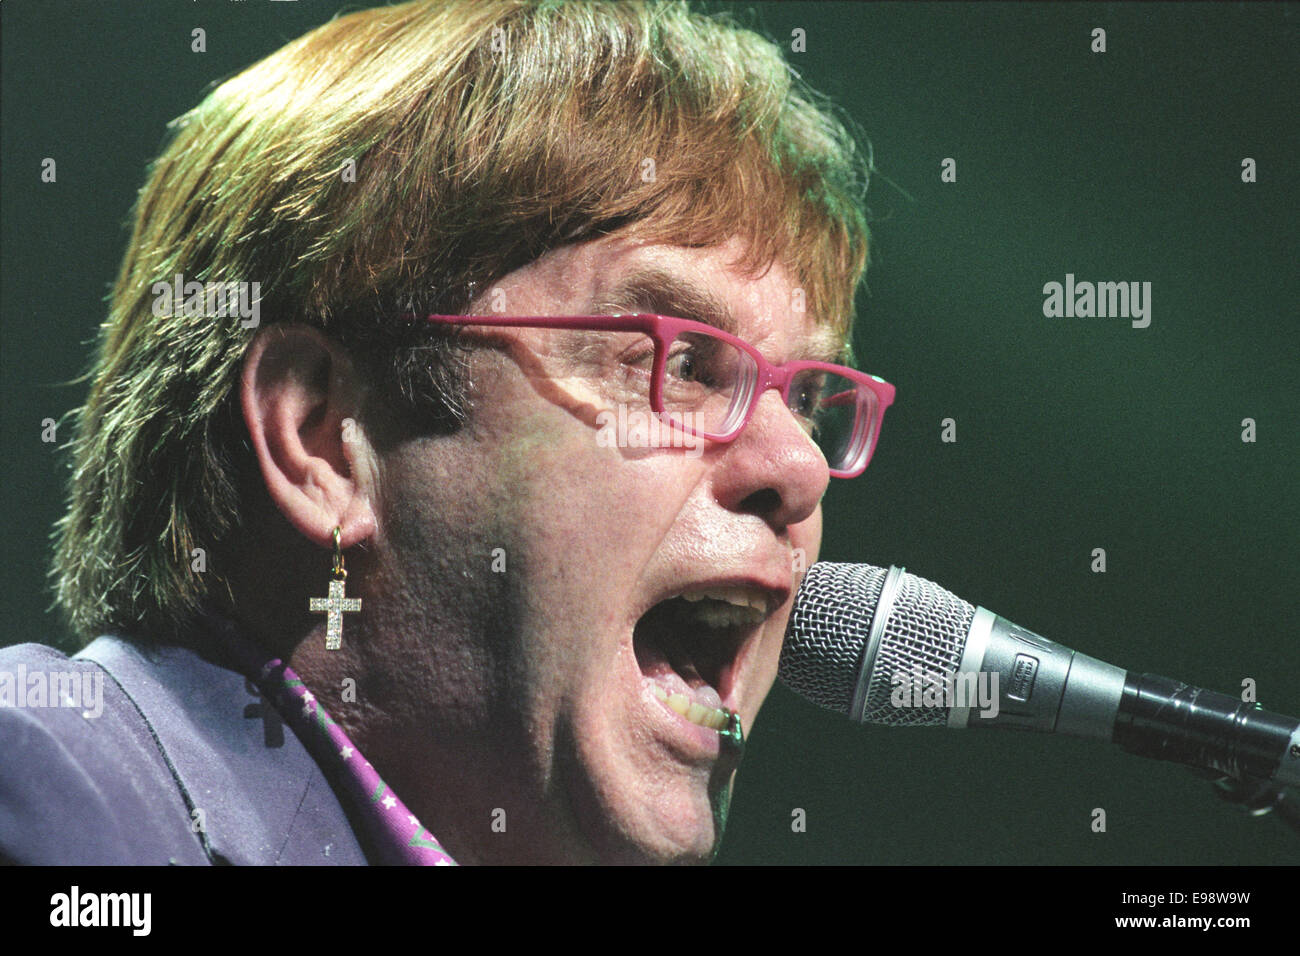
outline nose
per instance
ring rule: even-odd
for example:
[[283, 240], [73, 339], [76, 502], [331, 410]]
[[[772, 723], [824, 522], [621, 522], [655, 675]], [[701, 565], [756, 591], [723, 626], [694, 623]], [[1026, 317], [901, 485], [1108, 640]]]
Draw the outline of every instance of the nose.
[[800, 522], [813, 514], [826, 490], [830, 479], [829, 468], [821, 452], [785, 404], [778, 388], [772, 386], [760, 396], [750, 420], [738, 436], [723, 450], [713, 473], [714, 494], [725, 507], [735, 511], [757, 514], [778, 530]]

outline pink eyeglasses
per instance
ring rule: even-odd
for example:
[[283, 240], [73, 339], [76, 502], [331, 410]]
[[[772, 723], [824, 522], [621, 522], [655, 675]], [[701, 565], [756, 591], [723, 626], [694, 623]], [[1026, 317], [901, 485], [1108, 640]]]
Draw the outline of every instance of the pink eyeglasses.
[[752, 345], [709, 324], [656, 314], [594, 316], [428, 315], [427, 322], [439, 324], [562, 329], [617, 333], [607, 348], [619, 393], [634, 401], [647, 402], [659, 418], [684, 432], [717, 442], [731, 442], [747, 424], [762, 394], [773, 387], [779, 390], [783, 401], [821, 451], [833, 477], [854, 478], [865, 470], [875, 449], [885, 411], [894, 401], [896, 388], [879, 377], [842, 366], [814, 361], [795, 361], [776, 366], [766, 360]]

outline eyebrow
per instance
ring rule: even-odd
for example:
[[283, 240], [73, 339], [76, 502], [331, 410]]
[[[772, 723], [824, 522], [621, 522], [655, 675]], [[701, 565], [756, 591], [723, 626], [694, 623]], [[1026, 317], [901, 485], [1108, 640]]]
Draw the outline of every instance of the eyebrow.
[[[738, 337], [739, 322], [726, 301], [710, 291], [675, 273], [650, 265], [627, 274], [613, 287], [597, 297], [591, 305], [592, 313], [651, 312], [704, 323]], [[826, 326], [818, 326], [810, 343], [803, 352], [803, 358], [834, 364], [852, 364], [853, 360], [849, 343]]]
[[677, 317], [705, 323], [733, 335], [737, 334], [739, 323], [727, 303], [709, 290], [701, 287], [675, 274], [656, 267], [644, 267], [626, 275], [612, 288], [597, 298], [593, 305], [594, 313], [646, 312]]
[[[613, 287], [597, 297], [592, 304], [593, 314], [647, 312], [698, 321], [739, 337], [739, 322], [727, 303], [711, 291], [676, 274], [657, 267], [650, 266], [638, 269], [621, 278]], [[835, 364], [851, 364], [851, 350], [841, 337], [826, 327], [820, 327], [814, 333], [813, 340], [803, 352], [807, 359]]]

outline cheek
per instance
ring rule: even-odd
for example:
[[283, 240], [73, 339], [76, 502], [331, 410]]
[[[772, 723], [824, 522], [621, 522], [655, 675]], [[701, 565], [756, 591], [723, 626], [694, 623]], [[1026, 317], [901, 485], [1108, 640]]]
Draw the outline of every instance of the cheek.
[[506, 525], [527, 536], [521, 544], [539, 557], [562, 563], [570, 562], [594, 551], [601, 541], [603, 525], [620, 501], [623, 477], [618, 474], [613, 462], [599, 452], [592, 437], [577, 422], [557, 420], [553, 413], [539, 411], [518, 422], [519, 428], [500, 445], [493, 467], [500, 499], [491, 504], [496, 514], [504, 516]]
[[493, 480], [497, 500], [485, 504], [504, 518], [503, 526], [520, 534], [519, 545], [527, 549], [542, 572], [548, 562], [581, 568], [587, 587], [599, 583], [616, 592], [635, 581], [675, 520], [681, 505], [672, 491], [680, 482], [683, 498], [691, 485], [663, 455], [627, 458], [620, 449], [600, 446], [596, 431], [559, 407], [547, 406], [518, 419], [494, 451]]
[[618, 455], [596, 445], [592, 432], [559, 410], [538, 409], [518, 420], [493, 448], [485, 450], [491, 497], [479, 503], [501, 538], [513, 601], [518, 601], [522, 665], [533, 681], [549, 686], [552, 693], [590, 681], [588, 670], [606, 667], [626, 623], [628, 597], [656, 543], [645, 531], [645, 495]]

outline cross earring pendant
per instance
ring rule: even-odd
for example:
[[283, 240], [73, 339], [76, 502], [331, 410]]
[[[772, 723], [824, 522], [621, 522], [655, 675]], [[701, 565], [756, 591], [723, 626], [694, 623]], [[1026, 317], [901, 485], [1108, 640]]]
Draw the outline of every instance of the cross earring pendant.
[[341, 645], [344, 612], [360, 612], [363, 599], [357, 598], [346, 598], [345, 593], [346, 570], [343, 565], [343, 558], [340, 545], [341, 529], [336, 527], [334, 531], [335, 551], [333, 569], [334, 579], [329, 583], [328, 598], [313, 597], [309, 599], [309, 612], [325, 612], [327, 616], [326, 650], [339, 650]]
[[341, 648], [341, 643], [344, 612], [356, 612], [361, 610], [362, 599], [345, 597], [345, 581], [341, 579], [330, 580], [328, 598], [310, 597], [309, 610], [313, 612], [327, 612], [326, 650], [337, 650]]

